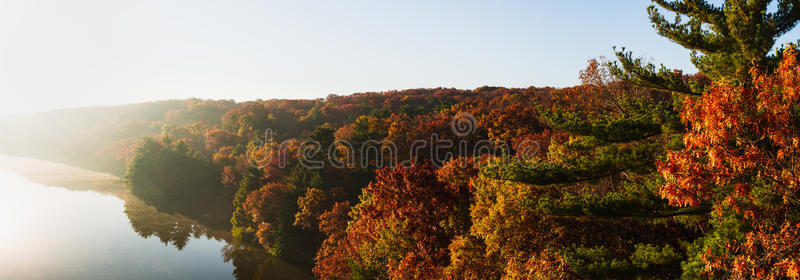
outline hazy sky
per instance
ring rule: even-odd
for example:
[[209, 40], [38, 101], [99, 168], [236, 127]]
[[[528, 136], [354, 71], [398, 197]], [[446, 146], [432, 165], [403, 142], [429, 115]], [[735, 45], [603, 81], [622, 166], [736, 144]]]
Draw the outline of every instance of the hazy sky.
[[[515, 87], [542, 86], [569, 86], [577, 83], [577, 74], [591, 56], [612, 56], [612, 46], [626, 46], [637, 54], [689, 72], [695, 71], [688, 61], [688, 51], [655, 34], [646, 16], [647, 0], [589, 1], [327, 1], [174, 1], [0, 0], [0, 115], [78, 106], [116, 104], [191, 97], [244, 100], [275, 98], [311, 98], [355, 92], [442, 86], [470, 89], [483, 85]], [[795, 30], [780, 41], [796, 40], [800, 32]]]

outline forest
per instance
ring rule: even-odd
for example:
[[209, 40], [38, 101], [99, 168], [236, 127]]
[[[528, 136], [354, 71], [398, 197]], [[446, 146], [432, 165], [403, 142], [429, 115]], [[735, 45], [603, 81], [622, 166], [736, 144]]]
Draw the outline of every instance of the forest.
[[[118, 106], [71, 109], [0, 119], [0, 128], [12, 137], [0, 138], [0, 152], [43, 158], [119, 175], [137, 195], [188, 197], [225, 205], [230, 213], [229, 228], [236, 242], [306, 267], [321, 279], [800, 279], [800, 92], [800, 65], [797, 44], [775, 41], [800, 21], [800, 4], [796, 1], [778, 1], [776, 10], [768, 10], [773, 1], [731, 0], [720, 6], [700, 0], [659, 1], [647, 11], [656, 33], [689, 50], [698, 73], [689, 74], [650, 62], [623, 48], [615, 49], [616, 57], [588, 59], [585, 69], [576, 72], [582, 84], [564, 88], [512, 88], [485, 86], [474, 89], [430, 88], [334, 95], [312, 100], [275, 99], [248, 101], [186, 99]], [[393, 159], [353, 151], [368, 144], [395, 152]], [[433, 135], [446, 146], [419, 148], [418, 140], [431, 141]], [[458, 116], [468, 116], [468, 133], [462, 133]], [[308, 166], [312, 160], [343, 165]], [[664, 11], [682, 16], [669, 20]]]

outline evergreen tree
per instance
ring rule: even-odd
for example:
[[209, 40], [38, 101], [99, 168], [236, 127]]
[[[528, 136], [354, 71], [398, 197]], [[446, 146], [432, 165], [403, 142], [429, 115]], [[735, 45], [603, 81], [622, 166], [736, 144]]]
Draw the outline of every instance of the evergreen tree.
[[[670, 144], [671, 136], [683, 131], [669, 96], [661, 92], [639, 88], [614, 79], [611, 75], [596, 77], [606, 72], [601, 64], [592, 63], [584, 73], [585, 86], [555, 95], [555, 103], [552, 108], [539, 107], [540, 114], [552, 131], [549, 143], [540, 143], [547, 153], [539, 157], [526, 158], [519, 154], [508, 162], [491, 162], [481, 170], [486, 179], [476, 181], [478, 206], [473, 211], [522, 212], [521, 216], [532, 217], [517, 223], [535, 225], [519, 228], [517, 235], [540, 239], [524, 246], [511, 243], [496, 245], [497, 241], [515, 235], [488, 230], [504, 222], [490, 217], [474, 220], [473, 232], [478, 232], [488, 248], [503, 247], [498, 254], [525, 256], [519, 267], [532, 266], [531, 260], [551, 258], [555, 260], [538, 270], [564, 270], [567, 274], [558, 277], [633, 279], [637, 277], [678, 277], [681, 273], [680, 264], [683, 254], [680, 244], [698, 237], [699, 232], [691, 228], [708, 210], [704, 205], [686, 209], [670, 206], [659, 194], [660, 179], [655, 172], [656, 161]], [[514, 273], [513, 267], [506, 267], [503, 272], [507, 275]], [[538, 274], [529, 277], [551, 277]], [[500, 263], [515, 262], [511, 259]]]
[[[662, 197], [663, 179], [653, 172], [658, 159], [663, 159], [667, 150], [680, 150], [684, 145], [679, 141], [684, 129], [676, 109], [684, 98], [680, 94], [701, 94], [709, 83], [704, 77], [745, 85], [751, 82], [748, 72], [753, 65], [771, 68], [776, 66], [781, 54], [769, 55], [777, 37], [792, 29], [800, 18], [800, 5], [795, 1], [778, 1], [777, 12], [766, 12], [772, 1], [727, 0], [723, 5], [714, 5], [702, 0], [667, 1], [654, 0], [660, 7], [676, 14], [675, 21], [668, 21], [658, 8], [651, 6], [648, 11], [658, 33], [693, 51], [691, 59], [703, 75], [687, 76], [681, 72], [645, 63], [624, 50], [617, 53], [619, 63], [608, 64], [608, 72], [587, 68], [590, 79], [583, 79], [588, 86], [606, 88], [594, 94], [610, 105], [593, 109], [570, 109], [562, 104], [551, 109], [539, 107], [543, 117], [560, 137], [553, 136], [544, 157], [490, 163], [482, 169], [482, 175], [492, 179], [477, 184], [477, 198], [489, 213], [503, 207], [502, 212], [523, 212], [522, 217], [540, 217], [534, 221], [553, 228], [541, 227], [542, 231], [556, 231], [561, 227], [566, 233], [553, 234], [542, 232], [536, 238], [552, 240], [531, 242], [528, 246], [497, 245], [496, 241], [511, 238], [515, 235], [492, 230], [481, 231], [482, 226], [491, 229], [485, 219], [473, 221], [489, 256], [495, 246], [514, 248], [511, 253], [552, 260], [547, 267], [577, 278], [596, 278], [677, 277], [682, 274], [678, 263], [697, 252], [687, 252], [686, 245], [704, 234], [699, 229], [709, 227], [709, 203], [698, 203], [680, 207], [668, 203]], [[654, 90], [641, 94], [630, 88], [613, 86], [616, 82], [606, 83], [605, 73], [627, 82]], [[640, 231], [636, 234], [620, 234], [615, 240], [604, 236]], [[579, 95], [585, 108], [591, 99]], [[534, 266], [532, 258], [521, 263], [525, 266]], [[527, 218], [516, 223], [534, 223]], [[511, 197], [505, 193], [519, 193]]]
[[[748, 71], [752, 66], [757, 65], [774, 68], [781, 57], [780, 53], [770, 54], [777, 38], [791, 30], [800, 19], [800, 3], [793, 0], [727, 0], [721, 5], [712, 4], [704, 0], [652, 0], [660, 7], [675, 14], [675, 19], [671, 21], [654, 5], [648, 8], [649, 17], [657, 33], [692, 51], [690, 59], [700, 72], [713, 80], [726, 79], [736, 82], [749, 83]], [[643, 86], [685, 94], [701, 94], [704, 88], [686, 80], [681, 71], [671, 70], [663, 66], [659, 67], [649, 63], [645, 65], [641, 59], [634, 57], [623, 49], [617, 53], [620, 63], [613, 68], [615, 74], [624, 79]], [[768, 12], [768, 7], [777, 1], [777, 11]]]
[[243, 175], [241, 180], [239, 183], [239, 187], [234, 195], [233, 200], [234, 211], [230, 220], [232, 227], [232, 234], [236, 242], [246, 244], [254, 244], [255, 242], [254, 235], [256, 230], [256, 226], [248, 214], [244, 209], [244, 203], [246, 200], [248, 195], [262, 187], [264, 183], [262, 170], [252, 167], [248, 167]]
[[130, 186], [133, 193], [145, 195], [166, 195], [186, 197], [209, 195], [224, 195], [224, 190], [219, 181], [219, 169], [199, 153], [192, 151], [182, 140], [169, 144], [163, 144], [151, 138], [144, 138], [131, 159], [124, 179]]

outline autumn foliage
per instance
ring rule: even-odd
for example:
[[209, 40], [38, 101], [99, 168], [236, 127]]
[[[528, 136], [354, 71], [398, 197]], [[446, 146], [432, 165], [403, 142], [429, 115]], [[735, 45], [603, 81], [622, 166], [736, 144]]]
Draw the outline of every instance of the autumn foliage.
[[[226, 254], [235, 255], [237, 250], [259, 250], [308, 267], [321, 279], [800, 279], [800, 68], [794, 44], [770, 56], [775, 40], [800, 21], [800, 3], [778, 0], [777, 12], [767, 11], [771, 1], [728, 0], [721, 6], [702, 1], [654, 1], [659, 7], [680, 15], [675, 22], [667, 21], [655, 5], [648, 10], [656, 32], [693, 51], [692, 61], [701, 72], [690, 75], [633, 57], [630, 52], [618, 51], [616, 63], [593, 58], [579, 75], [582, 84], [565, 88], [509, 88], [484, 86], [471, 90], [440, 88], [335, 95], [309, 100], [270, 99], [242, 102], [195, 99], [45, 113], [37, 120], [19, 123], [14, 118], [0, 123], [7, 130], [41, 142], [29, 143], [3, 138], [0, 142], [28, 155], [57, 154], [60, 160], [123, 174], [134, 192], [191, 197], [209, 196], [229, 207], [232, 250]], [[367, 154], [346, 154], [348, 142], [353, 149], [376, 142], [379, 148], [396, 147], [394, 158], [371, 157]], [[309, 159], [345, 164], [312, 168], [304, 165], [301, 144], [315, 142], [323, 147]], [[451, 123], [458, 114], [472, 118], [468, 135], [455, 132]], [[433, 145], [452, 143], [437, 152], [429, 146], [412, 152], [413, 145], [421, 140]], [[87, 126], [75, 131], [64, 131], [72, 119], [82, 120]], [[46, 132], [63, 136], [58, 146], [53, 146]], [[484, 143], [491, 152], [478, 150], [478, 143]], [[33, 133], [27, 127], [46, 127]]]
[[438, 171], [429, 164], [415, 165], [409, 168], [400, 167], [383, 169], [377, 175], [376, 180], [364, 189], [360, 203], [353, 208], [350, 215], [357, 219], [352, 223], [343, 228], [341, 212], [347, 204], [338, 204], [323, 216], [320, 227], [329, 235], [319, 252], [314, 272], [322, 279], [429, 279], [442, 278], [449, 259], [447, 247], [453, 237], [467, 229], [466, 210], [469, 200], [469, 178], [477, 172], [473, 169], [456, 167], [454, 160], [447, 167]]
[[797, 166], [800, 143], [800, 110], [800, 75], [796, 49], [788, 48], [784, 54], [784, 59], [774, 73], [768, 73], [754, 67], [751, 71], [753, 79], [752, 86], [741, 86], [725, 81], [716, 82], [703, 96], [685, 99], [682, 118], [689, 129], [683, 139], [686, 149], [670, 152], [665, 162], [660, 165], [660, 172], [669, 180], [660, 191], [672, 204], [693, 206], [708, 204], [713, 207], [713, 228], [708, 237], [697, 244], [697, 259], [701, 274], [738, 278], [800, 279], [800, 252], [798, 248], [800, 221], [798, 214], [800, 182]]

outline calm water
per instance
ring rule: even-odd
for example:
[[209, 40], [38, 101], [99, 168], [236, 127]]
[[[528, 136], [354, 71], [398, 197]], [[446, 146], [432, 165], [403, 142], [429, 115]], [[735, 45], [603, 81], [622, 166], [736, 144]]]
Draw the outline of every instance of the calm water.
[[235, 248], [228, 245], [229, 235], [225, 230], [214, 228], [198, 221], [197, 214], [190, 218], [176, 211], [165, 212], [132, 195], [112, 176], [42, 161], [0, 156], [0, 279], [275, 279], [302, 279], [310, 277], [304, 270], [275, 258], [267, 256], [260, 250], [248, 248]]

